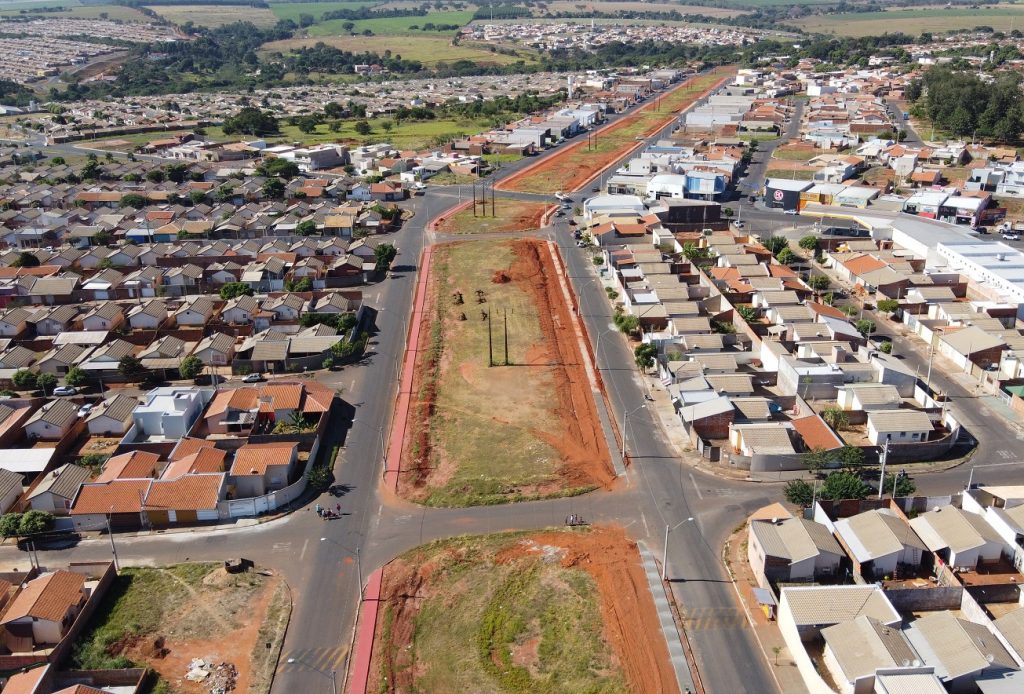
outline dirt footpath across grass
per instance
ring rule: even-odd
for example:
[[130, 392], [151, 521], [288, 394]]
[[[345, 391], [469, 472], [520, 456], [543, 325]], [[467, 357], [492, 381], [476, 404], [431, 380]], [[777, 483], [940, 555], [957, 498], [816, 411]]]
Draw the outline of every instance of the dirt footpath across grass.
[[580, 135], [574, 144], [565, 146], [561, 151], [499, 182], [496, 187], [501, 190], [547, 194], [552, 194], [558, 191], [576, 191], [588, 183], [596, 174], [626, 155], [639, 144], [638, 138], [645, 138], [657, 132], [678, 116], [679, 112], [686, 108], [735, 74], [735, 67], [724, 67], [689, 79], [666, 93], [656, 96], [643, 108], [595, 132], [597, 145], [589, 150], [587, 137]]
[[[209, 692], [214, 685], [233, 679], [235, 692], [268, 693], [291, 612], [290, 590], [281, 577], [254, 572], [228, 574], [220, 565], [196, 563], [156, 568], [123, 568], [74, 653], [74, 666], [83, 669], [117, 668], [132, 665], [147, 666], [159, 673], [162, 691], [194, 693]], [[185, 679], [194, 658], [216, 665], [226, 665], [199, 682]]]
[[[401, 495], [428, 505], [459, 506], [508, 502], [581, 493], [614, 481], [609, 453], [601, 427], [568, 307], [561, 296], [548, 243], [533, 238], [502, 241], [468, 241], [434, 245], [413, 383], [412, 396], [398, 488]], [[495, 364], [489, 367], [489, 346]]]
[[371, 674], [371, 692], [552, 692], [676, 692], [677, 685], [635, 544], [618, 528], [600, 527], [582, 530], [556, 530], [538, 533], [508, 533], [447, 539], [411, 551], [385, 566]]
[[438, 232], [454, 234], [500, 233], [540, 229], [541, 219], [546, 211], [554, 206], [547, 203], [521, 201], [507, 198], [495, 198], [493, 208], [495, 214], [491, 216], [492, 206], [489, 200], [484, 211], [478, 204], [475, 217], [472, 205], [457, 212], [439, 221], [435, 228]]

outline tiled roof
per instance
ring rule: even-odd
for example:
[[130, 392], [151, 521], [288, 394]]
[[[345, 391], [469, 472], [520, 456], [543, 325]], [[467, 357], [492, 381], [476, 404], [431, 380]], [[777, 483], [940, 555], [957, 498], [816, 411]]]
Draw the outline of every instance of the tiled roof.
[[231, 475], [263, 475], [269, 466], [288, 466], [292, 453], [297, 447], [297, 443], [272, 443], [270, 444], [246, 444], [237, 450], [231, 469]]
[[225, 473], [209, 474], [188, 474], [172, 479], [153, 481], [145, 500], [146, 510], [206, 510], [215, 509], [222, 495], [226, 477]]
[[118, 479], [110, 482], [87, 484], [83, 485], [77, 497], [71, 510], [71, 515], [121, 513], [137, 513], [141, 511], [142, 501], [152, 482], [150, 479]]
[[192, 438], [185, 438], [180, 440], [177, 446], [172, 453], [170, 460], [175, 461], [193, 454], [204, 448], [211, 448], [215, 447], [215, 443], [206, 439]]
[[788, 603], [796, 625], [815, 625], [834, 624], [850, 621], [861, 615], [870, 616], [886, 624], [898, 623], [902, 620], [879, 588], [873, 585], [865, 586], [830, 586], [796, 587], [783, 589], [783, 597]]
[[156, 454], [146, 451], [136, 450], [110, 458], [105, 464], [101, 473], [97, 478], [96, 482], [106, 482], [118, 479], [140, 479], [153, 477], [158, 466], [160, 457]]
[[7, 624], [16, 620], [28, 617], [41, 620], [61, 622], [71, 607], [79, 604], [83, 598], [84, 575], [69, 571], [61, 570], [40, 576], [28, 582], [14, 599], [0, 620], [0, 624]]
[[204, 447], [191, 454], [178, 458], [169, 464], [161, 474], [161, 479], [166, 480], [174, 479], [189, 473], [218, 473], [223, 471], [226, 451], [211, 447]]

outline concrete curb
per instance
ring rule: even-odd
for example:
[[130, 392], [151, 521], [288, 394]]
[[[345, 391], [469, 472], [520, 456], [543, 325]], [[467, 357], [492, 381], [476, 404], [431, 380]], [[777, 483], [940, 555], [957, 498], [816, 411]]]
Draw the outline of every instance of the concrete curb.
[[655, 606], [675, 674], [679, 691], [691, 693], [698, 691], [690, 670], [682, 642], [684, 636], [676, 626], [670, 602], [665, 589], [655, 557], [643, 542], [639, 542], [638, 547], [648, 584]]
[[433, 232], [437, 231], [437, 226], [444, 221], [448, 217], [452, 216], [472, 205], [474, 200], [470, 199], [460, 203], [443, 211], [425, 225], [425, 231], [429, 232]]
[[397, 397], [385, 454], [384, 483], [387, 489], [397, 494], [401, 460], [407, 429], [409, 412], [411, 404], [412, 386], [419, 341], [423, 320], [423, 306], [426, 296], [432, 252], [432, 246], [427, 246], [422, 251], [420, 261], [420, 272], [418, 276], [406, 344], [405, 352], [399, 384], [399, 392]]
[[383, 571], [383, 567], [375, 571], [369, 576], [364, 593], [360, 611], [357, 635], [350, 684], [346, 690], [351, 694], [365, 694], [369, 688], [369, 680], [375, 633], [378, 617]]

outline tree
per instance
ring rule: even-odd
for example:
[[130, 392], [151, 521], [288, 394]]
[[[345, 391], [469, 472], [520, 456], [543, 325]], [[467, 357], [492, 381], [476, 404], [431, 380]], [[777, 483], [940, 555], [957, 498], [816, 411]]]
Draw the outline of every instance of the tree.
[[798, 261], [798, 256], [790, 249], [787, 247], [779, 251], [776, 257], [779, 263], [786, 265], [790, 265]]
[[26, 369], [18, 369], [12, 376], [12, 384], [19, 390], [34, 390], [37, 386], [37, 375], [33, 372]]
[[816, 291], [821, 291], [827, 289], [830, 285], [830, 281], [828, 277], [824, 275], [814, 275], [808, 278], [807, 283], [810, 288]]
[[885, 486], [883, 493], [889, 493], [894, 498], [912, 496], [916, 491], [916, 485], [911, 477], [904, 471], [900, 471], [888, 481], [884, 482]]
[[756, 309], [751, 306], [745, 305], [736, 305], [736, 312], [745, 322], [750, 323], [758, 318], [758, 313]]
[[826, 407], [822, 410], [821, 415], [822, 419], [835, 431], [840, 431], [846, 428], [849, 423], [849, 418], [845, 411], [839, 407], [834, 405]]
[[119, 208], [128, 208], [141, 209], [147, 205], [147, 199], [139, 194], [132, 193], [122, 196], [119, 202]]
[[76, 366], [71, 366], [65, 376], [65, 384], [76, 387], [84, 386], [88, 381], [88, 376], [84, 370]]
[[239, 296], [252, 296], [254, 292], [253, 288], [248, 284], [241, 282], [230, 282], [225, 284], [220, 288], [219, 293], [222, 300], [230, 300]]
[[845, 471], [836, 471], [831, 473], [826, 477], [819, 494], [824, 499], [836, 500], [847, 499], [854, 499], [861, 500], [867, 498], [871, 491], [871, 487], [862, 480], [858, 475]]
[[776, 255], [785, 248], [788, 248], [788, 242], [786, 238], [779, 236], [771, 236], [763, 242], [765, 248], [774, 255]]
[[295, 292], [308, 292], [313, 290], [313, 283], [311, 277], [303, 277], [297, 280], [289, 280], [285, 282], [286, 291]]
[[40, 373], [36, 380], [36, 387], [42, 390], [45, 395], [52, 393], [58, 382], [58, 379], [56, 375], [48, 373]]
[[198, 190], [194, 190], [189, 193], [189, 199], [192, 205], [197, 205], [205, 202], [207, 195], [205, 191]]
[[22, 251], [14, 261], [11, 266], [26, 268], [40, 266], [41, 262], [37, 256], [30, 252], [26, 251]]
[[286, 188], [285, 183], [279, 178], [273, 177], [275, 178], [268, 178], [263, 184], [261, 188], [262, 193], [268, 197], [274, 199], [280, 198], [284, 195]]
[[300, 170], [298, 166], [295, 162], [280, 158], [272, 158], [261, 163], [257, 168], [259, 175], [266, 177], [279, 177], [288, 180], [300, 174]]
[[397, 254], [397, 249], [393, 244], [387, 243], [382, 243], [375, 248], [374, 253], [376, 263], [375, 268], [377, 272], [385, 272], [390, 268]]
[[381, 123], [381, 127], [386, 133], [390, 133], [393, 129], [395, 125], [393, 121], [388, 120]]
[[304, 116], [298, 120], [297, 125], [299, 131], [305, 134], [311, 134], [315, 132], [318, 124], [318, 119], [313, 116]]
[[635, 315], [619, 312], [614, 315], [613, 321], [620, 331], [628, 335], [636, 333], [639, 328], [639, 318]]
[[881, 343], [879, 347], [880, 351], [886, 354], [891, 354], [893, 347], [892, 341], [886, 340]]
[[682, 251], [685, 258], [691, 262], [695, 262], [709, 257], [709, 249], [707, 248], [698, 247], [694, 242], [684, 242]]
[[192, 380], [199, 376], [203, 370], [204, 364], [199, 358], [194, 355], [189, 355], [182, 360], [179, 366], [179, 372], [182, 378], [186, 380]]
[[299, 223], [296, 227], [296, 234], [303, 236], [309, 236], [316, 233], [316, 222], [312, 219], [308, 219]]
[[163, 170], [159, 169], [152, 169], [146, 172], [145, 177], [149, 182], [154, 183], [162, 183], [165, 179], [165, 174]]
[[864, 464], [865, 458], [863, 449], [858, 446], [845, 445], [836, 452], [836, 458], [844, 470], [848, 472], [854, 472], [862, 468]]
[[829, 466], [836, 460], [836, 454], [821, 447], [816, 447], [802, 454], [801, 460], [808, 471], [817, 472]]
[[654, 366], [658, 350], [656, 346], [648, 343], [644, 343], [637, 346], [634, 351], [635, 362], [642, 372], [645, 372]]
[[17, 513], [7, 513], [0, 516], [0, 534], [5, 538], [17, 536], [20, 528], [21, 514]]
[[855, 322], [854, 326], [860, 334], [866, 337], [875, 332], [876, 328], [875, 322], [868, 319], [862, 319]]
[[168, 164], [165, 169], [167, 179], [175, 183], [181, 184], [185, 181], [189, 174], [187, 165], [180, 163], [176, 163], [172, 164]]
[[142, 380], [148, 371], [138, 358], [129, 354], [122, 358], [118, 365], [118, 373], [127, 380], [132, 382]]
[[894, 299], [882, 299], [877, 302], [877, 309], [885, 313], [892, 313], [899, 309], [899, 302]]
[[810, 251], [816, 251], [818, 247], [818, 238], [813, 235], [808, 235], [803, 237], [799, 240], [798, 244], [802, 249]]
[[358, 120], [354, 125], [354, 129], [357, 134], [364, 136], [368, 135], [372, 132], [372, 128], [369, 123], [365, 120]]
[[260, 136], [276, 134], [280, 132], [279, 120], [269, 111], [265, 112], [255, 107], [244, 107], [238, 114], [226, 118], [222, 126], [223, 132], [228, 135], [241, 134]]
[[18, 533], [23, 536], [31, 535], [44, 532], [52, 528], [54, 522], [54, 518], [51, 514], [44, 511], [36, 510], [31, 510], [21, 515], [18, 527]]
[[803, 480], [790, 480], [784, 487], [784, 495], [787, 501], [793, 504], [798, 505], [803, 507], [810, 506], [813, 501], [814, 495], [814, 489], [811, 484]]

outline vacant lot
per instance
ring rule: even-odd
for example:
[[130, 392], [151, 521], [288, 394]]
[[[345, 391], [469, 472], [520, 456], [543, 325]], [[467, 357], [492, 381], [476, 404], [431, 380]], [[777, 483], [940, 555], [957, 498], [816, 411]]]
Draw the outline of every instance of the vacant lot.
[[801, 162], [810, 160], [822, 152], [812, 145], [796, 144], [787, 144], [779, 147], [774, 150], [772, 154], [772, 158], [780, 160]]
[[479, 63], [501, 65], [513, 63], [519, 60], [531, 61], [531, 56], [524, 53], [522, 57], [511, 56], [489, 51], [475, 46], [451, 45], [451, 38], [446, 34], [439, 35], [435, 32], [422, 32], [422, 35], [403, 36], [400, 42], [396, 42], [394, 36], [320, 36], [288, 39], [264, 44], [261, 48], [261, 53], [278, 51], [283, 53], [303, 47], [309, 47], [321, 42], [339, 49], [357, 53], [368, 52], [382, 55], [389, 49], [395, 57], [419, 61], [427, 65], [435, 65], [440, 62], [454, 62], [458, 60], [469, 60]]
[[620, 529], [602, 528], [579, 532], [510, 533], [440, 541], [404, 554], [385, 568], [377, 635], [374, 646], [371, 687], [378, 692], [469, 692], [486, 694], [504, 692], [675, 692], [676, 684], [636, 548]]
[[462, 210], [447, 218], [437, 226], [437, 230], [443, 233], [468, 234], [514, 232], [524, 230], [534, 230], [540, 228], [540, 221], [545, 211], [551, 208], [550, 204], [535, 202], [527, 202], [502, 198], [495, 198], [493, 208], [495, 215], [492, 217], [492, 206], [489, 199], [485, 210], [478, 209], [476, 217], [472, 207]]
[[[579, 493], [613, 481], [608, 453], [573, 327], [573, 319], [561, 293], [547, 243], [531, 239], [498, 242], [484, 241], [457, 242], [435, 246], [429, 273], [430, 280], [414, 380], [408, 439], [404, 442], [400, 494], [429, 505], [452, 506], [497, 503]], [[492, 336], [494, 366], [489, 366], [489, 328]]]
[[217, 5], [156, 5], [149, 8], [165, 19], [173, 23], [181, 25], [189, 21], [198, 26], [217, 27], [235, 22], [244, 21], [250, 22], [257, 26], [264, 27], [272, 26], [277, 23], [278, 19], [270, 9], [245, 6]]
[[[432, 35], [451, 36], [456, 30], [444, 31], [422, 31], [422, 27], [428, 23], [457, 25], [461, 27], [472, 19], [473, 11], [445, 11], [443, 12], [431, 12], [424, 16], [413, 16], [378, 18], [354, 21], [353, 33], [360, 34], [367, 30], [376, 35]], [[347, 33], [342, 26], [347, 20], [331, 20], [311, 26], [308, 31], [310, 36], [323, 36], [342, 35]], [[393, 52], [399, 53], [400, 44], [392, 48]]]
[[499, 189], [533, 193], [552, 194], [557, 191], [573, 191], [582, 187], [599, 172], [624, 156], [637, 145], [637, 140], [653, 134], [673, 120], [678, 113], [735, 72], [735, 68], [721, 68], [709, 73], [695, 77], [655, 99], [639, 110], [596, 132], [597, 145], [589, 149], [586, 136], [578, 136], [575, 143], [565, 146], [560, 152], [541, 161], [538, 165], [528, 168], [498, 183]]
[[118, 668], [131, 664], [150, 667], [159, 673], [162, 680], [179, 692], [209, 692], [211, 682], [195, 683], [183, 680], [192, 659], [199, 658], [215, 663], [229, 663], [237, 669], [236, 692], [268, 692], [290, 613], [290, 595], [286, 584], [280, 578], [252, 572], [231, 575], [217, 564], [180, 564], [163, 568], [128, 568], [122, 570], [92, 620], [74, 654], [74, 665], [82, 669]]
[[1012, 21], [1024, 18], [1024, 6], [999, 5], [995, 6], [985, 6], [974, 9], [965, 7], [937, 8], [896, 9], [879, 12], [839, 14], [816, 16], [792, 22], [807, 31], [834, 34], [845, 36], [865, 36], [899, 32], [914, 35], [924, 32], [942, 32], [955, 29], [971, 29], [985, 24], [998, 30], [1006, 29]]

